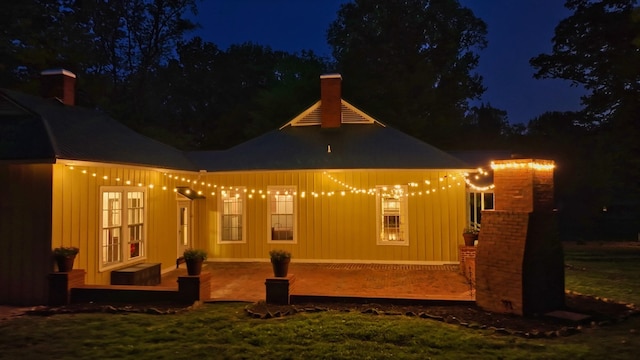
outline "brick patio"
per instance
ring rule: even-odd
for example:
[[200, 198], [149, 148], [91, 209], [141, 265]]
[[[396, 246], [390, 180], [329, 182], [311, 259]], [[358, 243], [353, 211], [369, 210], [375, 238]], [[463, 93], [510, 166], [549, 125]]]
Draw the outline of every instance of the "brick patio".
[[[289, 273], [294, 274], [296, 279], [290, 292], [295, 295], [311, 295], [392, 298], [448, 300], [475, 300], [475, 294], [471, 293], [469, 284], [465, 277], [459, 272], [458, 265], [408, 265], [364, 264], [313, 264], [292, 262], [289, 268]], [[212, 289], [211, 300], [247, 301], [252, 302], [265, 299], [265, 279], [273, 276], [270, 262], [224, 263], [207, 262], [202, 270], [212, 274], [211, 285]], [[176, 280], [178, 276], [186, 275], [186, 268], [182, 264], [179, 269], [163, 275], [161, 286], [177, 286]]]

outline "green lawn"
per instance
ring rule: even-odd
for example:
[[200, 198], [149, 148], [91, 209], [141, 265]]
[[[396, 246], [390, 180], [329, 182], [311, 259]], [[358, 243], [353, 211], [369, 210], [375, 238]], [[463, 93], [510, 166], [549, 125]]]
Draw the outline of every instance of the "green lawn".
[[[551, 339], [529, 339], [497, 334], [415, 317], [385, 316], [335, 311], [297, 314], [293, 316], [264, 320], [250, 318], [244, 312], [245, 304], [235, 303], [206, 304], [190, 312], [174, 315], [121, 314], [86, 314], [58, 315], [46, 317], [26, 316], [0, 323], [0, 359], [265, 359], [553, 359], [633, 359], [640, 353], [640, 318], [636, 317], [622, 323], [595, 329], [587, 329], [577, 335]], [[587, 270], [567, 270], [567, 289], [629, 301], [638, 301], [638, 251], [627, 252], [596, 247], [566, 249], [567, 263]]]
[[605, 243], [588, 243], [584, 245], [565, 244], [565, 263], [569, 267], [565, 270], [566, 288], [584, 294], [595, 295], [629, 303], [640, 305], [640, 243], [633, 242], [617, 246], [610, 246]]

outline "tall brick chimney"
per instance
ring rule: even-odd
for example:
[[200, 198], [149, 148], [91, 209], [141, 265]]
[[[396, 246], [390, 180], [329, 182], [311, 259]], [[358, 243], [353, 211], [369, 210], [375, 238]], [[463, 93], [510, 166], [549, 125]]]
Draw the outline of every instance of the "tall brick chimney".
[[489, 311], [522, 315], [539, 314], [564, 308], [564, 259], [562, 247], [557, 233], [556, 218], [553, 208], [553, 171], [554, 161], [529, 159], [518, 159], [493, 162], [495, 190], [495, 210], [482, 211], [482, 221], [476, 256], [476, 302], [479, 307]]
[[45, 70], [41, 72], [41, 95], [45, 98], [56, 98], [66, 105], [73, 106], [75, 103], [75, 89], [76, 75], [67, 70], [61, 69], [54, 69], [52, 70]]
[[340, 74], [329, 74], [325, 75], [321, 75], [321, 128], [336, 128], [341, 126], [341, 82], [342, 78]]

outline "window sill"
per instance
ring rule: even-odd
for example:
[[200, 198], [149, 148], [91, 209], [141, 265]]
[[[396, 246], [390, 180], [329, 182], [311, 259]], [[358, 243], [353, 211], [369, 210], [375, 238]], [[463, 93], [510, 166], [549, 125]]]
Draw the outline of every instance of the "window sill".
[[125, 262], [121, 262], [113, 264], [108, 265], [103, 267], [100, 267], [98, 271], [100, 273], [122, 268], [134, 265], [145, 261], [148, 259], [145, 257], [139, 257], [141, 258], [137, 258], [134, 260], [130, 260]]

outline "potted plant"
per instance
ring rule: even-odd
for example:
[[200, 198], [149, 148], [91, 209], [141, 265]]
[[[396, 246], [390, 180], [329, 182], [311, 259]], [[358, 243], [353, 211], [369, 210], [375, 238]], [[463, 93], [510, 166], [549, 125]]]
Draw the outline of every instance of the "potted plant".
[[470, 227], [464, 229], [463, 233], [464, 243], [465, 241], [465, 246], [474, 246], [475, 242], [478, 238], [479, 232], [476, 228]]
[[275, 277], [286, 277], [288, 272], [288, 268], [290, 261], [291, 257], [291, 253], [284, 250], [274, 249], [269, 252], [274, 274]]
[[196, 249], [188, 249], [184, 251], [183, 256], [186, 262], [188, 275], [200, 275], [202, 267], [203, 261], [207, 259], [207, 254], [204, 250]]
[[79, 249], [76, 247], [59, 247], [53, 249], [53, 255], [58, 267], [58, 272], [70, 272], [73, 268], [73, 264], [76, 256], [79, 252]]

